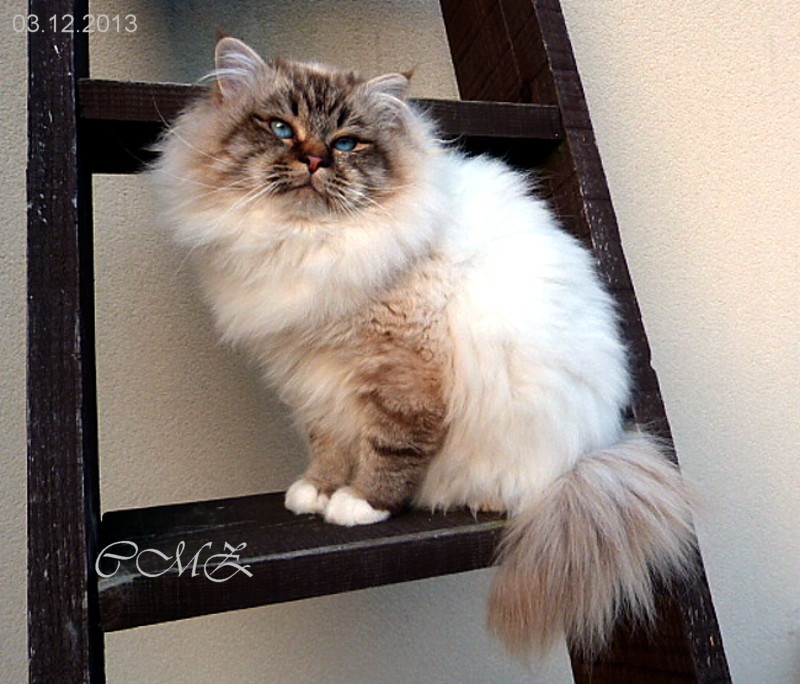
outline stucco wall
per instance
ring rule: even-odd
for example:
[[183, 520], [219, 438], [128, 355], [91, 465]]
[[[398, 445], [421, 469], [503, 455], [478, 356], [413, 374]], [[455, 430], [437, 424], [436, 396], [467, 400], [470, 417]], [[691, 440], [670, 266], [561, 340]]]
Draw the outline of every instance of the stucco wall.
[[[703, 498], [696, 522], [735, 681], [791, 683], [800, 679], [800, 428], [800, 365], [796, 342], [800, 327], [800, 101], [800, 8], [790, 0], [732, 4], [714, 0], [686, 3], [592, 3], [564, 0], [563, 4], [682, 464]], [[298, 445], [280, 408], [238, 356], [217, 345], [182, 260], [159, 229], [148, 188], [139, 178], [98, 178], [95, 183], [102, 478], [104, 509], [233, 495], [286, 486], [302, 466]], [[483, 608], [490, 571], [479, 572], [134, 630], [107, 637], [108, 681], [455, 682], [530, 682], [530, 672], [508, 661], [483, 632]], [[216, 27], [244, 38], [265, 52], [332, 61], [373, 74], [415, 66], [414, 95], [452, 98], [456, 91], [437, 3], [426, 0], [319, 0], [229, 3], [116, 0], [97, 4], [106, 12], [136, 13], [137, 32], [94, 39], [92, 71], [96, 77], [187, 81], [208, 70]], [[0, 606], [0, 668], [6, 681], [25, 681], [24, 165], [25, 43], [10, 22], [27, 4], [16, 0], [0, 8], [0, 124], [7, 163], [1, 165], [0, 266], [3, 296], [0, 302], [0, 543], [4, 552]], [[563, 651], [535, 668], [534, 682], [570, 681]]]

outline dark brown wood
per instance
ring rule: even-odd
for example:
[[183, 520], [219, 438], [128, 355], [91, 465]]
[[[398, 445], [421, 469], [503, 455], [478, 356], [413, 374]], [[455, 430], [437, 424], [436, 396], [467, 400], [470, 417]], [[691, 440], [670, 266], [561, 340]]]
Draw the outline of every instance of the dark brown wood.
[[[94, 173], [133, 173], [140, 169], [155, 156], [148, 149], [162, 131], [192, 99], [202, 94], [202, 86], [178, 84], [124, 82], [84, 79], [79, 83], [80, 115], [89, 166]], [[527, 147], [541, 150], [564, 138], [558, 107], [551, 105], [449, 101], [418, 98], [416, 105], [427, 112], [436, 123], [443, 136], [495, 139], [510, 141], [526, 140]], [[544, 156], [539, 151], [530, 151], [529, 156], [537, 158]]]
[[44, 18], [53, 14], [83, 17], [87, 10], [87, 2], [31, 0], [28, 12], [40, 18], [40, 31], [29, 34], [28, 281], [28, 546], [29, 676], [31, 682], [104, 682], [102, 633], [99, 627], [96, 591], [91, 565], [95, 550], [99, 504], [94, 366], [90, 175], [81, 170], [77, 129], [76, 78], [89, 72], [86, 33], [51, 33]]
[[658, 637], [658, 642], [650, 641], [642, 625], [633, 630], [629, 625], [621, 625], [608, 653], [602, 655], [597, 662], [572, 661], [576, 682], [586, 681], [596, 684], [670, 684], [695, 681], [694, 667], [688, 651], [684, 646], [685, 638], [680, 626], [680, 616], [676, 614], [678, 604], [662, 596], [659, 601], [658, 609], [659, 621], [653, 628], [653, 637]]
[[[542, 163], [545, 190], [566, 228], [593, 249], [600, 273], [618, 301], [638, 388], [632, 406], [632, 417], [669, 440], [670, 433], [656, 375], [650, 364], [650, 351], [622, 249], [618, 229], [564, 19], [557, 0], [442, 0], [441, 4], [461, 97], [471, 99], [558, 104], [564, 127], [564, 140]], [[576, 682], [637, 682], [726, 682], [731, 681], [701, 559], [696, 577], [687, 586], [675, 587], [661, 597], [661, 613], [655, 629], [649, 632], [621, 624], [607, 654], [596, 662], [585, 662], [576, 654], [571, 655]]]
[[194, 99], [202, 95], [205, 87], [197, 85], [170, 83], [118, 81], [86, 78], [79, 81], [79, 114], [82, 119], [151, 122], [165, 124], [175, 119], [180, 112]]
[[[120, 562], [101, 553], [100, 572], [114, 575], [99, 582], [103, 628], [109, 631], [212, 613], [293, 600], [480, 568], [489, 565], [505, 522], [503, 516], [454, 511], [446, 515], [412, 511], [378, 525], [347, 528], [331, 525], [314, 516], [295, 516], [284, 508], [282, 494], [266, 494], [246, 497], [107, 513], [102, 520], [102, 548], [109, 546], [108, 553], [130, 557], [138, 549], [142, 561], [138, 569], [134, 558]], [[227, 544], [238, 549], [236, 564], [246, 567], [247, 573], [231, 565], [210, 576], [228, 580], [215, 582], [205, 575], [203, 564], [214, 554], [223, 553]], [[180, 544], [184, 544], [182, 556], [183, 571], [173, 563]], [[197, 573], [192, 577], [191, 558], [199, 551]], [[157, 549], [162, 555], [154, 554], [147, 549]], [[213, 570], [216, 560], [206, 567]]]
[[[479, 135], [512, 138], [534, 138], [557, 140], [563, 138], [559, 111], [556, 106], [535, 104], [453, 101], [434, 99], [413, 99], [416, 105], [430, 113], [445, 134]], [[165, 124], [173, 119], [194, 99], [204, 92], [204, 86], [169, 83], [127, 82], [93, 79], [82, 79], [79, 84], [80, 116], [85, 119], [154, 122]]]

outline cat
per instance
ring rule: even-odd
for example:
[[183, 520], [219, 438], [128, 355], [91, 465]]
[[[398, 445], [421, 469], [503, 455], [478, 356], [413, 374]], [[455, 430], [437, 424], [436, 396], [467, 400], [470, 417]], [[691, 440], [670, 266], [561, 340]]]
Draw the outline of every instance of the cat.
[[613, 302], [596, 275], [591, 255], [561, 228], [546, 203], [532, 194], [529, 179], [496, 159], [467, 156], [437, 140], [433, 125], [408, 101], [409, 75], [391, 74], [368, 80], [353, 72], [277, 59], [267, 62], [243, 42], [226, 36], [217, 43], [214, 70], [203, 95], [189, 105], [159, 143], [160, 157], [154, 166], [163, 212], [178, 241], [188, 250], [222, 339], [246, 351], [289, 407], [310, 445], [310, 465], [285, 494], [285, 507], [297, 514], [317, 514], [338, 525], [376, 524], [410, 505], [442, 510], [458, 507], [506, 512], [510, 519], [499, 552], [499, 566], [489, 601], [489, 625], [514, 655], [546, 649], [562, 634], [573, 649], [592, 655], [602, 649], [620, 613], [647, 620], [653, 614], [653, 580], [679, 578], [691, 571], [694, 552], [689, 493], [678, 472], [656, 439], [623, 423], [632, 383]]

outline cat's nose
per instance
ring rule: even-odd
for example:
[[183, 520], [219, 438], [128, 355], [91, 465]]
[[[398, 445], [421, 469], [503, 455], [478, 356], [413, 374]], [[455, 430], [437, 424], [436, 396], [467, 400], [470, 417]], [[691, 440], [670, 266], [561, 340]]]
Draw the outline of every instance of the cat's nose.
[[308, 154], [301, 157], [299, 160], [307, 165], [311, 174], [315, 173], [319, 167], [330, 167], [330, 159], [325, 156], [320, 156]]

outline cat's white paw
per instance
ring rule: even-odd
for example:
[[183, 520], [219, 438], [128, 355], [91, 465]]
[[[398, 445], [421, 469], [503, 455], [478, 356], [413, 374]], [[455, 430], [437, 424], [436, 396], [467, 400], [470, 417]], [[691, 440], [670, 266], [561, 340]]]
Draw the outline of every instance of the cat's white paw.
[[285, 495], [285, 507], [292, 512], [296, 514], [322, 514], [326, 509], [330, 500], [329, 496], [321, 492], [313, 485], [304, 479], [299, 479], [290, 486]]
[[348, 487], [337, 489], [331, 497], [325, 512], [325, 521], [332, 523], [345, 526], [365, 525], [383, 521], [390, 517], [390, 512], [386, 510], [375, 509], [365, 500]]

